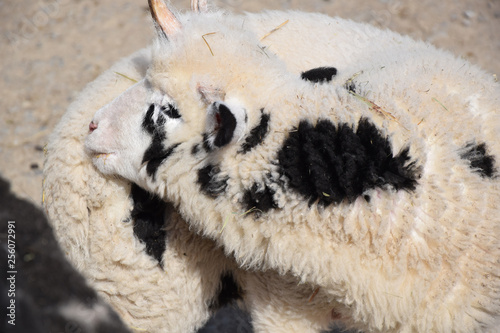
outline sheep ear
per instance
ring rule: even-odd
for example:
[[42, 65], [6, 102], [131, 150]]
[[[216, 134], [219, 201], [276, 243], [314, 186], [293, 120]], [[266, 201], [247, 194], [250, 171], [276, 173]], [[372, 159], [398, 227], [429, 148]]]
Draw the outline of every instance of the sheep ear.
[[150, 11], [156, 26], [159, 33], [163, 34], [167, 39], [175, 34], [182, 29], [182, 25], [181, 24], [172, 12], [167, 6], [163, 0], [148, 0]]
[[200, 13], [204, 13], [208, 11], [207, 2], [207, 0], [191, 0], [191, 9], [195, 12]]
[[197, 84], [197, 85], [196, 89], [202, 102], [206, 105], [209, 105], [215, 102], [220, 101], [225, 99], [225, 93], [221, 89], [214, 87], [210, 85], [206, 85]]
[[208, 111], [207, 128], [207, 132], [210, 133], [210, 142], [213, 148], [220, 148], [225, 146], [232, 142], [238, 141], [243, 137], [246, 127], [247, 117], [245, 109], [237, 101], [227, 102], [222, 102], [218, 101], [211, 104]]

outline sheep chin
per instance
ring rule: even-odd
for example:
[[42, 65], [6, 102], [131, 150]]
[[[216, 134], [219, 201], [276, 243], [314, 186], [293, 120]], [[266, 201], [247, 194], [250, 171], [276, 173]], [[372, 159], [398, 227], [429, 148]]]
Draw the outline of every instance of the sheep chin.
[[116, 160], [116, 154], [114, 153], [93, 153], [91, 156], [92, 162], [102, 174], [112, 174], [116, 173], [113, 162]]

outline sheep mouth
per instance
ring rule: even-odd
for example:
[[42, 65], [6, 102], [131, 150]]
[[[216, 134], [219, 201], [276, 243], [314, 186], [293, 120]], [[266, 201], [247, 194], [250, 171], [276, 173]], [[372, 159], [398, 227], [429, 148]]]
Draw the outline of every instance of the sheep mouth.
[[102, 152], [96, 152], [93, 154], [95, 158], [96, 156], [97, 158], [102, 157], [108, 156], [113, 154], [115, 153], [109, 152], [110, 153]]
[[113, 152], [102, 150], [100, 150], [99, 147], [93, 147], [87, 142], [85, 142], [84, 149], [85, 153], [90, 157], [93, 159], [95, 158], [99, 159], [100, 158], [108, 157], [111, 155], [116, 154]]
[[106, 160], [111, 156], [115, 154], [116, 153], [110, 152], [92, 152], [91, 155], [92, 159], [102, 159]]

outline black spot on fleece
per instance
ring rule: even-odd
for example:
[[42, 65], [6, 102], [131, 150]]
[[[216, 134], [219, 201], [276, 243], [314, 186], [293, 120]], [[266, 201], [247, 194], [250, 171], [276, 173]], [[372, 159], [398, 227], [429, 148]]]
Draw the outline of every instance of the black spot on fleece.
[[303, 80], [310, 81], [316, 83], [320, 83], [327, 82], [331, 81], [336, 75], [337, 73], [337, 69], [333, 67], [318, 67], [320, 68], [315, 68], [304, 72], [300, 75]]
[[198, 177], [197, 182], [202, 192], [214, 199], [225, 192], [227, 185], [228, 177], [219, 175], [221, 171], [219, 166], [210, 164], [198, 170]]
[[471, 170], [477, 173], [484, 178], [494, 178], [496, 175], [495, 160], [494, 156], [488, 154], [486, 144], [484, 143], [477, 144], [473, 143], [468, 143], [462, 150], [460, 157], [465, 160], [469, 161]]
[[257, 183], [254, 183], [251, 188], [244, 192], [243, 200], [243, 204], [247, 212], [252, 212], [257, 216], [270, 210], [278, 207], [278, 206], [274, 199], [274, 191], [266, 185], [261, 185]]
[[264, 108], [261, 111], [261, 118], [259, 124], [251, 130], [249, 135], [246, 138], [244, 143], [242, 144], [240, 152], [242, 153], [246, 153], [262, 143], [268, 133], [269, 129], [270, 114], [264, 112]]
[[414, 190], [416, 186], [418, 177], [418, 170], [414, 162], [410, 163], [409, 148], [404, 149], [394, 157], [389, 140], [381, 135], [380, 131], [367, 118], [361, 118], [355, 131], [352, 124], [343, 123], [335, 124], [328, 120], [319, 120], [314, 127], [307, 119], [300, 122], [298, 128], [290, 133], [278, 155], [280, 171], [287, 178], [289, 187], [303, 195], [311, 204], [315, 202], [327, 206], [333, 203], [337, 204], [345, 200], [352, 202], [367, 190], [375, 188], [391, 187], [397, 190]]
[[136, 237], [146, 245], [146, 253], [158, 261], [162, 267], [162, 256], [165, 251], [166, 247], [165, 214], [168, 204], [156, 196], [147, 192], [135, 184], [132, 184], [131, 190], [131, 194], [134, 204], [131, 216], [134, 221], [134, 225], [133, 230]]

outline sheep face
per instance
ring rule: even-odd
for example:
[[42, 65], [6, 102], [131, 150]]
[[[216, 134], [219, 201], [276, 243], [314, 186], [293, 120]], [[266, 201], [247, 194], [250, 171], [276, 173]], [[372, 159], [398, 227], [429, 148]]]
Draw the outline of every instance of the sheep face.
[[[248, 134], [249, 124], [258, 123], [261, 116], [261, 103], [274, 96], [269, 84], [259, 85], [254, 84], [256, 76], [267, 83], [274, 77], [288, 75], [284, 65], [276, 57], [260, 48], [256, 37], [241, 29], [241, 23], [219, 14], [199, 16], [200, 22], [188, 22], [183, 28], [160, 0], [157, 7], [152, 7], [153, 16], [159, 28], [159, 37], [153, 56], [153, 62], [145, 79], [133, 86], [112, 102], [97, 112], [89, 126], [89, 132], [85, 146], [95, 165], [103, 174], [117, 174], [147, 188], [154, 182], [159, 168], [169, 168], [164, 162], [172, 155], [176, 155], [180, 151], [190, 152], [194, 145], [203, 146], [205, 153], [216, 152], [230, 146]], [[204, 158], [209, 154], [187, 154], [197, 156], [193, 164]], [[228, 49], [227, 45], [238, 45]], [[191, 160], [187, 158], [182, 163], [186, 163]]]
[[[237, 141], [245, 132], [246, 116], [245, 109], [241, 107], [237, 101], [213, 102], [205, 110], [201, 110], [199, 121], [184, 119], [177, 108], [174, 100], [167, 95], [154, 89], [149, 82], [145, 79], [131, 87], [111, 103], [97, 111], [89, 126], [89, 133], [85, 142], [85, 147], [95, 166], [104, 174], [112, 175], [116, 174], [139, 184], [144, 184], [146, 179], [154, 179], [157, 170], [163, 163], [183, 142], [187, 142], [200, 137], [197, 133], [203, 132], [202, 139], [206, 150], [210, 151], [227, 145], [233, 141]], [[196, 125], [203, 124], [205, 128], [201, 131], [196, 131]]]
[[[163, 152], [157, 150], [165, 138], [165, 133], [174, 131], [181, 123], [171, 99], [166, 95], [154, 92], [146, 80], [142, 80], [131, 87], [116, 99], [98, 111], [89, 126], [89, 134], [85, 142], [85, 147], [96, 167], [104, 174], [117, 174], [134, 181], [138, 181], [138, 175], [141, 168], [149, 162], [155, 163]], [[146, 151], [150, 146], [151, 150]]]

